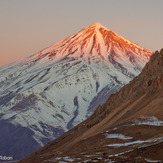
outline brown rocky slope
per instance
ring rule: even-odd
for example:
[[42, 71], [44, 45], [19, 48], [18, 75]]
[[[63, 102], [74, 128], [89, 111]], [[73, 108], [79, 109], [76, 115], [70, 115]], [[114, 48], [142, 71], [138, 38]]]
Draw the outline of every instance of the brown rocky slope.
[[53, 141], [49, 143], [41, 149], [20, 161], [21, 162], [29, 163], [40, 162], [85, 162], [131, 162], [163, 162], [163, 85], [163, 48], [160, 52], [156, 52], [152, 55], [150, 60], [146, 65], [139, 76], [135, 78], [128, 84], [121, 88], [120, 91], [110, 96], [106, 103], [103, 105], [98, 107], [92, 116], [88, 119]]

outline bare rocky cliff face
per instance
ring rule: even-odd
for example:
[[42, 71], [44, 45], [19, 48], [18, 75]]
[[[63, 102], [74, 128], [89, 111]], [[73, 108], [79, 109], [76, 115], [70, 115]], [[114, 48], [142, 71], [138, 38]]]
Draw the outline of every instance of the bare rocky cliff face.
[[27, 162], [31, 161], [36, 162], [42, 162], [47, 161], [54, 162], [65, 161], [69, 162], [73, 161], [75, 162], [79, 161], [92, 162], [163, 162], [162, 152], [163, 154], [163, 48], [160, 52], [156, 52], [152, 55], [150, 61], [145, 66], [140, 74], [126, 85], [123, 87], [116, 93], [110, 96], [105, 104], [99, 106], [96, 110], [93, 115], [83, 122], [36, 152], [19, 162]]

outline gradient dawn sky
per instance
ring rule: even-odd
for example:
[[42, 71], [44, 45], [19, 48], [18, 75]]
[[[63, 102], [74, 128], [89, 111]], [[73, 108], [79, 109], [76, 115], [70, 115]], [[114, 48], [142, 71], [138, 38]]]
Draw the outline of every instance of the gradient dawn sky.
[[2, 66], [23, 58], [31, 55], [59, 41], [68, 37], [95, 22], [99, 22], [108, 28], [126, 38], [152, 51], [160, 50], [163, 46], [163, 0], [79, 0], [10, 0], [0, 0], [0, 66]]

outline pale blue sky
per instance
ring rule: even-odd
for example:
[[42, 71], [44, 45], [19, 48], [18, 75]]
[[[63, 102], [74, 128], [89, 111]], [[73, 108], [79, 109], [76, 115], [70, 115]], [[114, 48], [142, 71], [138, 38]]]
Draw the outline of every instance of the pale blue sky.
[[33, 54], [75, 33], [95, 22], [99, 22], [108, 28], [134, 42], [152, 51], [159, 50], [163, 47], [163, 0], [79, 0], [9, 0], [0, 0], [0, 66], [7, 64], [16, 60]]

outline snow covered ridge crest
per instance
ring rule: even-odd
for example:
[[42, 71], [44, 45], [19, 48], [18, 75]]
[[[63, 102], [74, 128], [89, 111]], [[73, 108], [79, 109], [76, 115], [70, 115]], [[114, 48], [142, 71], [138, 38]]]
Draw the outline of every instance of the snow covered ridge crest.
[[107, 29], [98, 23], [95, 23], [90, 26], [85, 28], [80, 32], [57, 43], [20, 62], [8, 65], [0, 68], [0, 119], [8, 123], [24, 129], [29, 129], [31, 132], [29, 136], [41, 146], [59, 136], [69, 129], [83, 121], [92, 114], [99, 104], [104, 103], [111, 94], [119, 90], [122, 86], [126, 84], [133, 78], [138, 75], [148, 60], [152, 52], [122, 37]]

